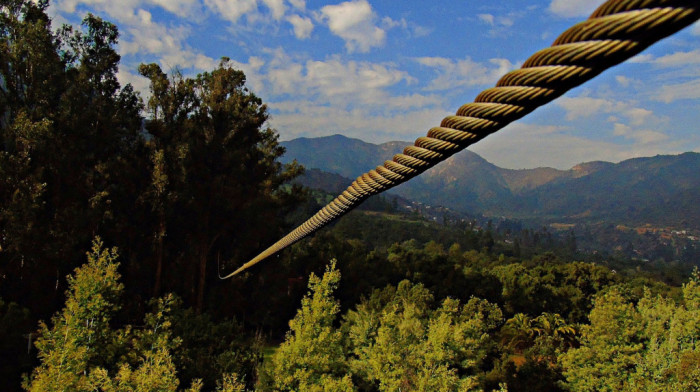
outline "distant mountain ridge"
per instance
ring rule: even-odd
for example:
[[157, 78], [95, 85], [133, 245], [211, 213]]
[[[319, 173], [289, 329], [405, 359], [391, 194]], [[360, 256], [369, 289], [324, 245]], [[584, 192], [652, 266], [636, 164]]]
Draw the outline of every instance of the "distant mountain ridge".
[[[392, 189], [391, 192], [409, 199], [433, 205], [440, 205], [467, 212], [521, 219], [536, 219], [548, 222], [568, 222], [575, 223], [613, 220], [618, 223], [639, 224], [649, 223], [694, 228], [700, 228], [700, 154], [696, 153], [630, 159], [616, 164], [602, 161], [582, 163], [568, 170], [541, 168], [520, 170], [504, 169], [492, 164], [473, 152], [465, 150], [408, 182]], [[348, 178], [352, 179], [388, 160], [411, 142], [391, 142], [378, 145], [338, 135], [319, 138], [302, 138], [280, 143], [288, 150], [281, 160], [287, 162], [295, 159], [308, 168], [315, 168]]]
[[308, 168], [317, 168], [326, 172], [335, 173], [348, 178], [354, 178], [375, 167], [403, 150], [410, 142], [389, 142], [378, 145], [365, 142], [359, 139], [350, 138], [340, 135], [334, 135], [326, 137], [310, 138], [302, 138], [281, 142], [286, 149], [286, 154], [280, 159], [284, 164], [296, 159]]

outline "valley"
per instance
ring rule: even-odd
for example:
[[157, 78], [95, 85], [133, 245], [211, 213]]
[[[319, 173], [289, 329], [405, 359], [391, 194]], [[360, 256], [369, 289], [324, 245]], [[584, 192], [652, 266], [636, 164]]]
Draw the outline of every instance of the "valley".
[[[384, 197], [395, 201], [396, 209], [408, 213], [417, 213], [432, 221], [473, 221], [477, 227], [483, 227], [491, 220], [497, 228], [500, 222], [517, 221], [520, 227], [535, 229], [545, 227], [556, 234], [575, 233], [580, 251], [590, 253], [616, 254], [645, 261], [654, 260], [697, 262], [700, 249], [700, 154], [689, 152], [684, 154], [637, 158], [615, 163], [599, 161], [581, 163], [568, 170], [541, 168], [515, 170], [498, 167], [471, 151], [465, 150], [408, 182], [391, 189]], [[298, 180], [303, 185], [328, 192], [330, 196], [339, 193], [356, 177], [402, 151], [409, 142], [390, 142], [377, 145], [337, 135], [312, 139], [302, 138], [280, 143], [288, 150], [282, 158], [283, 163], [296, 160], [307, 168], [306, 174]]]

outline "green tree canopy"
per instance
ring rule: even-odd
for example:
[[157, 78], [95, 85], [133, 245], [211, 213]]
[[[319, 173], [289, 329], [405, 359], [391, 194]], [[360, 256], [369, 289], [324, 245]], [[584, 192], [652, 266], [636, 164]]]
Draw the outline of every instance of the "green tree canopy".
[[337, 288], [340, 278], [340, 273], [335, 267], [335, 261], [331, 261], [321, 279], [313, 274], [309, 279], [309, 292], [304, 298], [297, 314], [289, 323], [290, 329], [283, 344], [279, 348], [272, 358], [272, 375], [275, 391], [355, 391], [350, 376], [349, 369], [343, 350], [341, 332], [333, 326], [340, 309], [338, 303], [333, 297], [333, 293]]
[[581, 347], [565, 352], [560, 358], [566, 380], [566, 386], [575, 391], [687, 391], [700, 389], [700, 311], [697, 301], [700, 296], [700, 277], [696, 274], [683, 287], [684, 302], [679, 304], [669, 299], [652, 295], [648, 290], [636, 304], [621, 288], [614, 288], [596, 298], [594, 307], [590, 314], [590, 324], [582, 327]]
[[[172, 336], [171, 310], [176, 301], [171, 295], [154, 301], [154, 311], [146, 315], [143, 328], [136, 329], [130, 326], [120, 329], [113, 329], [111, 325], [116, 312], [119, 308], [119, 298], [123, 290], [118, 271], [117, 249], [104, 249], [98, 238], [94, 243], [86, 264], [76, 269], [73, 275], [69, 276], [65, 307], [53, 317], [51, 326], [41, 322], [36, 344], [40, 364], [25, 381], [24, 388], [32, 392], [72, 391], [138, 392], [157, 391], [178, 391], [179, 382], [172, 352], [180, 345], [180, 339]], [[199, 391], [202, 385], [199, 380], [194, 380], [189, 392]]]
[[495, 330], [501, 322], [502, 314], [498, 306], [474, 297], [462, 306], [457, 300], [445, 299], [437, 309], [432, 308], [433, 297], [421, 284], [414, 285], [404, 280], [396, 288], [390, 287], [376, 293], [368, 300], [359, 305], [356, 311], [350, 311], [345, 318], [343, 329], [347, 331], [349, 348], [352, 354], [351, 369], [369, 385], [374, 385], [381, 391], [466, 391], [479, 389], [480, 367], [494, 344], [489, 332]]

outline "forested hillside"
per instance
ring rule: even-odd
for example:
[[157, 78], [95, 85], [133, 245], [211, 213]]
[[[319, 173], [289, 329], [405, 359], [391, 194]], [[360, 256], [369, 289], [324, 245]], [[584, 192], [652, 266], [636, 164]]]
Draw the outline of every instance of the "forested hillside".
[[[446, 207], [460, 214], [483, 217], [481, 221], [516, 220], [524, 227], [537, 228], [545, 226], [556, 232], [574, 231], [583, 249], [589, 252], [615, 254], [651, 261], [682, 262], [696, 265], [700, 252], [700, 200], [697, 191], [700, 187], [700, 153], [630, 159], [616, 164], [608, 162], [591, 162], [579, 164], [569, 170], [546, 168], [516, 170], [499, 168], [469, 150], [456, 155], [411, 181], [390, 190], [389, 194], [398, 196], [412, 202], [419, 202], [432, 207]], [[286, 162], [296, 159], [312, 170], [299, 181], [308, 186], [334, 193], [351, 183], [351, 179], [402, 150], [408, 143], [395, 142], [376, 145], [337, 135], [318, 139], [298, 139], [280, 143], [288, 149], [281, 159]], [[344, 183], [339, 175], [347, 176]]]
[[[396, 187], [391, 192], [409, 199], [433, 205], [440, 205], [467, 212], [515, 219], [536, 220], [546, 223], [589, 223], [604, 220], [618, 224], [635, 225], [651, 224], [658, 227], [670, 226], [676, 229], [700, 230], [700, 202], [696, 191], [700, 186], [700, 154], [691, 152], [675, 156], [661, 156], [631, 159], [615, 164], [608, 162], [590, 162], [577, 165], [569, 170], [546, 168], [514, 170], [497, 167], [474, 153], [467, 150], [451, 158], [408, 183]], [[393, 142], [376, 145], [336, 135], [313, 139], [297, 139], [281, 143], [287, 150], [281, 161], [290, 162], [295, 159], [308, 168], [314, 168], [353, 179], [400, 152], [409, 142]]]
[[[118, 26], [89, 14], [81, 26], [52, 27], [46, 1], [4, 0], [0, 1], [0, 295], [0, 372], [4, 391], [503, 391], [700, 390], [700, 273], [684, 264], [644, 263], [621, 256], [582, 252], [573, 231], [555, 234], [546, 227], [531, 229], [509, 220], [487, 222], [443, 211], [440, 219], [404, 205], [410, 201], [390, 196], [374, 198], [330, 227], [231, 280], [219, 279], [318, 209], [330, 195], [295, 182], [304, 169], [296, 162], [280, 163], [284, 151], [276, 131], [267, 127], [268, 106], [247, 87], [245, 74], [224, 58], [215, 69], [190, 77], [177, 72], [168, 75], [157, 64], [142, 64], [138, 71], [151, 82], [147, 101], [130, 86], [118, 83]], [[503, 179], [504, 186], [528, 191], [538, 188], [538, 180]], [[672, 176], [678, 168], [670, 157], [667, 165], [656, 166], [656, 176]], [[309, 176], [338, 187], [340, 178], [309, 170]], [[663, 186], [695, 186], [680, 177]]]

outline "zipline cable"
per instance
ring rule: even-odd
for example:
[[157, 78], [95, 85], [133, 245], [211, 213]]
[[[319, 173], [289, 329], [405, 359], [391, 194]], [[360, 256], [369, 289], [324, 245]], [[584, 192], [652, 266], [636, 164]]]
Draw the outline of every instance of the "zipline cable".
[[236, 275], [320, 229], [353, 209], [369, 197], [389, 189], [418, 175], [458, 152], [562, 95], [569, 90], [586, 82], [607, 69], [636, 55], [654, 43], [692, 24], [700, 18], [700, 0], [609, 0], [603, 4], [586, 20], [573, 26], [556, 39], [552, 46], [536, 53], [527, 60], [520, 69], [508, 73], [499, 80], [496, 86], [479, 93], [474, 102], [462, 106], [455, 115], [444, 118], [439, 127], [431, 128], [425, 137], [421, 137], [391, 160], [360, 176], [341, 194], [305, 222], [254, 258], [223, 279]]

